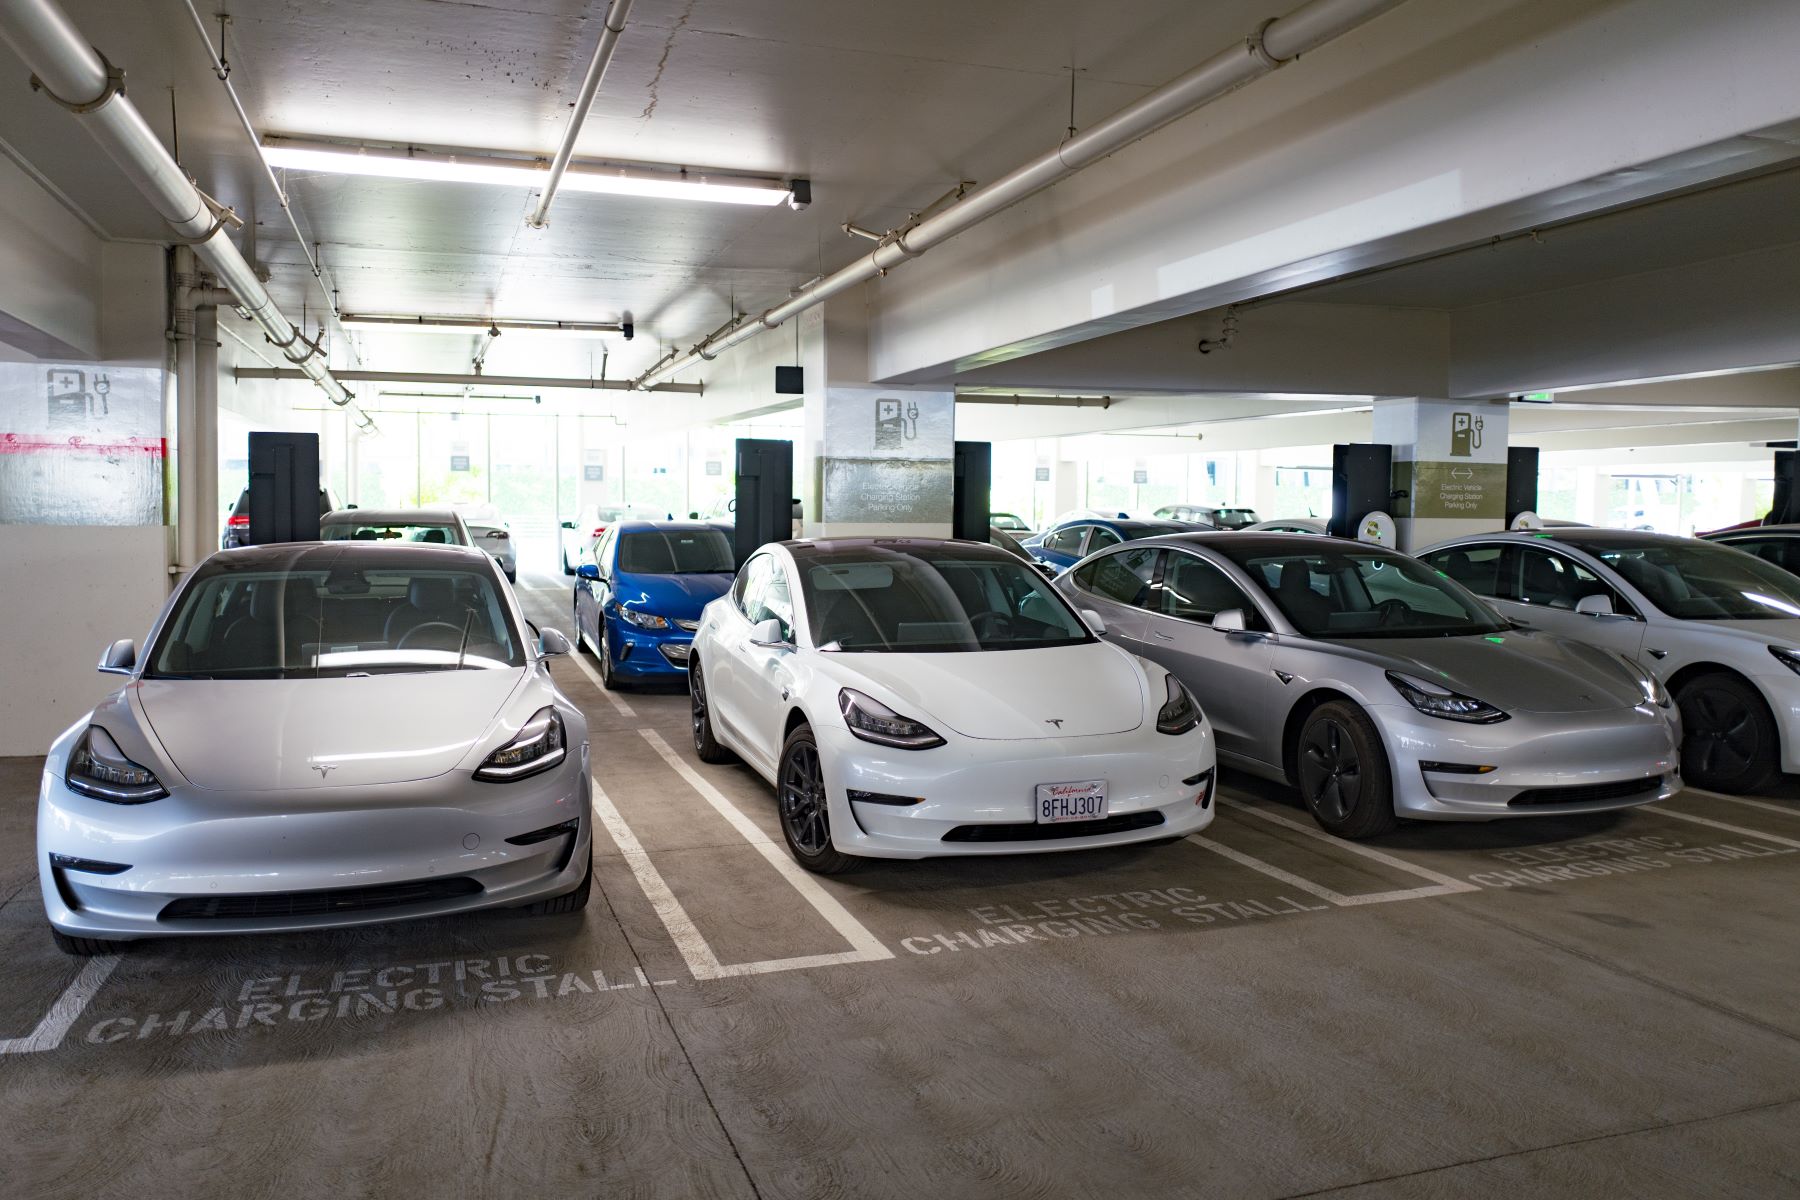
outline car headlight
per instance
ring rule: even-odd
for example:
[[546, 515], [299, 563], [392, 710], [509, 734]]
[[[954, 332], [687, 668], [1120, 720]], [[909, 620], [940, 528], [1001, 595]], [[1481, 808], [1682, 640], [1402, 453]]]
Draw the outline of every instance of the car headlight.
[[1508, 719], [1508, 714], [1483, 701], [1455, 692], [1436, 684], [1390, 671], [1385, 676], [1407, 701], [1420, 712], [1431, 716], [1468, 723], [1490, 724]]
[[[1623, 660], [1637, 677], [1647, 702], [1659, 708], [1667, 709], [1672, 706], [1672, 698], [1660, 680], [1652, 673], [1645, 670], [1629, 657], [1622, 655]], [[1789, 661], [1788, 665], [1800, 674], [1800, 663]], [[1800, 652], [1789, 651], [1796, 659], [1800, 659]]]
[[566, 755], [566, 739], [562, 719], [553, 706], [546, 706], [536, 712], [513, 739], [485, 759], [473, 774], [476, 779], [497, 782], [509, 782], [528, 777], [549, 769], [562, 762]]
[[620, 616], [628, 623], [640, 628], [650, 630], [661, 630], [669, 627], [669, 622], [661, 616], [647, 613], [629, 608], [622, 605], [617, 608]]
[[66, 785], [80, 794], [116, 804], [139, 804], [162, 798], [168, 793], [150, 770], [129, 759], [106, 730], [98, 726], [90, 726], [74, 746], [64, 776]]
[[1199, 706], [1184, 685], [1171, 674], [1165, 676], [1167, 696], [1165, 703], [1158, 710], [1156, 728], [1159, 733], [1174, 735], [1184, 734], [1198, 726], [1201, 716]]
[[919, 750], [944, 745], [944, 739], [926, 725], [898, 714], [878, 701], [856, 690], [846, 688], [840, 690], [838, 697], [839, 708], [851, 732], [861, 740], [897, 748]]
[[1774, 645], [1770, 645], [1768, 649], [1772, 656], [1797, 674], [1800, 674], [1800, 651], [1792, 648]]

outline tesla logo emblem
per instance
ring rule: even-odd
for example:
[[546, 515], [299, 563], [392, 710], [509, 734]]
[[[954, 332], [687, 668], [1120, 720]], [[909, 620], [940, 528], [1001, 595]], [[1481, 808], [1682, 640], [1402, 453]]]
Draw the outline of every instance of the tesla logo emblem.
[[330, 771], [336, 769], [337, 764], [323, 763], [313, 763], [312, 768], [320, 773], [322, 781], [325, 779]]
[[1064, 719], [1050, 718], [1052, 719], [1046, 719], [1046, 723], [1051, 724], [1060, 730], [1064, 723]]

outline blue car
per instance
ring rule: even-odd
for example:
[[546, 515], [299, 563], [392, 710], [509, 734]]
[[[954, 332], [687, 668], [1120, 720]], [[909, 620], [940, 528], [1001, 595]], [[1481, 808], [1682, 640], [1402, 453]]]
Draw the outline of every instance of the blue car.
[[1209, 525], [1163, 520], [1147, 520], [1092, 517], [1078, 517], [1063, 521], [1021, 543], [1024, 549], [1032, 558], [1060, 570], [1070, 567], [1087, 555], [1121, 542], [1163, 535], [1212, 529]]
[[574, 594], [574, 621], [578, 642], [586, 644], [599, 658], [601, 676], [609, 688], [623, 688], [635, 682], [685, 679], [692, 638], [705, 605], [730, 589], [735, 576], [731, 536], [715, 525], [697, 521], [625, 521], [608, 528], [594, 552], [595, 562], [579, 565]]

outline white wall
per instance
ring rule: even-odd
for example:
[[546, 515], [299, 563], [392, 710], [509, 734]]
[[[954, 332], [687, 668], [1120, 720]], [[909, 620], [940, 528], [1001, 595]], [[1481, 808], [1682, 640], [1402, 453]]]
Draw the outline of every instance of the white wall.
[[80, 359], [92, 357], [99, 350], [101, 246], [98, 236], [0, 150], [0, 327], [0, 353], [10, 347], [32, 357]]

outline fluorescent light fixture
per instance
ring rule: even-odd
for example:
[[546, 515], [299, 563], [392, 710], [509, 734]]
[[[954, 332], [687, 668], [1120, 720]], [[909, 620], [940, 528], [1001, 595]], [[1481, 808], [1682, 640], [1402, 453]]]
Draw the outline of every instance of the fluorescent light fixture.
[[[480, 151], [448, 151], [407, 146], [352, 144], [270, 135], [263, 138], [262, 153], [272, 167], [323, 173], [534, 188], [541, 186], [548, 174], [547, 161]], [[770, 206], [791, 200], [799, 181], [654, 166], [572, 161], [560, 186], [566, 190], [633, 196]]]
[[343, 313], [340, 319], [343, 326], [350, 329], [431, 333], [484, 333], [497, 328], [502, 334], [518, 332], [533, 334], [591, 337], [601, 334], [621, 333], [627, 341], [634, 337], [634, 327], [631, 321], [602, 323], [543, 320], [504, 319], [475, 316], [451, 316]]

